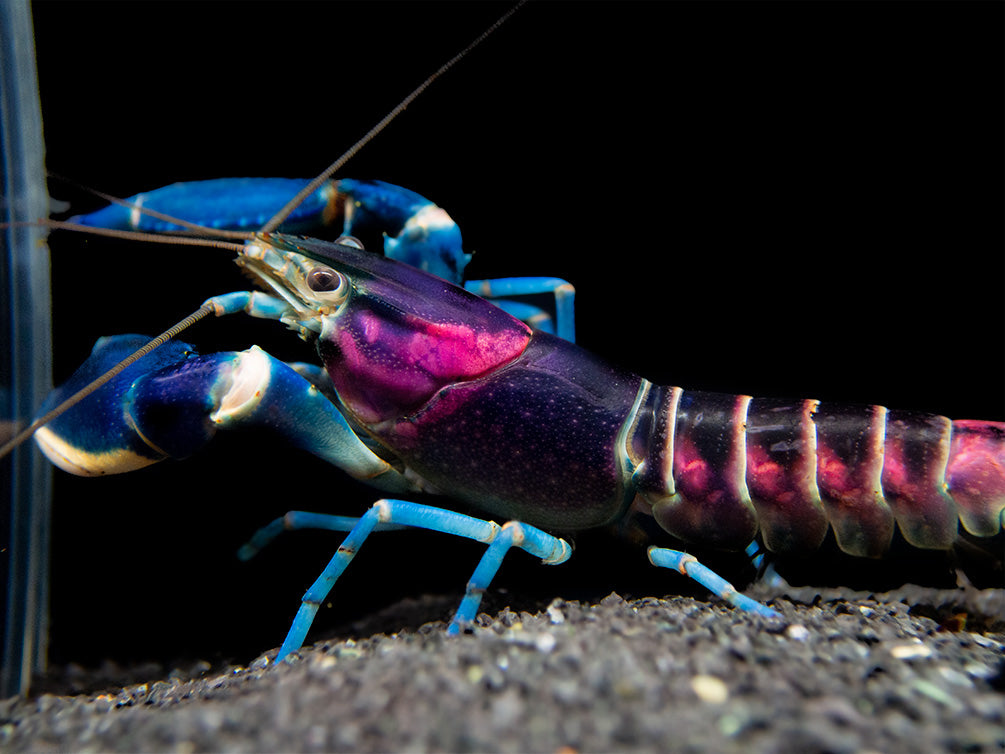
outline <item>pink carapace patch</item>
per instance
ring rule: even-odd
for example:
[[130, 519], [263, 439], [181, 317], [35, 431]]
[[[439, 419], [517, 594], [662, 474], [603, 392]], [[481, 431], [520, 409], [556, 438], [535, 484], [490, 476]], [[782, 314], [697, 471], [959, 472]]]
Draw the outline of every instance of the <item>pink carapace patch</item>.
[[405, 415], [421, 407], [446, 385], [460, 381], [476, 378], [510, 362], [522, 353], [530, 338], [530, 329], [515, 320], [513, 326], [489, 331], [466, 324], [434, 322], [407, 315], [399, 321], [382, 319], [372, 312], [360, 311], [353, 321], [353, 326], [338, 330], [336, 337], [338, 350], [327, 366], [342, 399], [365, 422], [370, 423]]

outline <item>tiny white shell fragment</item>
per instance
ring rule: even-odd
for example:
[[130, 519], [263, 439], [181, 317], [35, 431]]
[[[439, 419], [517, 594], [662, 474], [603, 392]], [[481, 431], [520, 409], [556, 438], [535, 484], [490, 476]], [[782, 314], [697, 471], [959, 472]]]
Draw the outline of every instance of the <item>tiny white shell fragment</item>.
[[793, 624], [788, 626], [785, 633], [788, 638], [797, 641], [806, 641], [809, 636], [809, 631], [803, 624]]
[[712, 704], [721, 704], [726, 702], [729, 697], [729, 691], [727, 685], [720, 679], [716, 677], [708, 675], [696, 675], [691, 680], [691, 687], [695, 694], [703, 701]]
[[930, 657], [933, 651], [926, 645], [919, 642], [894, 646], [890, 651], [891, 656], [897, 659], [918, 659]]

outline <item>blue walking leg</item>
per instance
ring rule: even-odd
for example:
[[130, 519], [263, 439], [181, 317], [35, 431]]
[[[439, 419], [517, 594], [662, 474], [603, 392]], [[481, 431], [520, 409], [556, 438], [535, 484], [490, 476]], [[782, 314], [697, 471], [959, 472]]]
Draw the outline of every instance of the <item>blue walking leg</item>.
[[548, 534], [535, 527], [512, 520], [503, 526], [500, 533], [487, 549], [468, 583], [463, 600], [447, 630], [448, 635], [457, 635], [474, 620], [483, 595], [493, 579], [509, 549], [516, 546], [540, 558], [544, 564], [551, 565], [564, 562], [571, 555], [571, 549], [565, 541]]
[[466, 281], [464, 287], [470, 292], [490, 300], [532, 326], [537, 326], [524, 316], [510, 310], [510, 305], [515, 302], [506, 301], [506, 297], [545, 294], [553, 294], [555, 299], [555, 334], [571, 342], [575, 342], [574, 302], [575, 290], [571, 284], [561, 278], [543, 277], [499, 278], [495, 279]]
[[522, 321], [533, 329], [555, 335], [556, 331], [554, 319], [548, 311], [540, 307], [520, 301], [501, 299], [494, 299], [493, 303], [515, 318]]
[[[495, 523], [447, 510], [401, 500], [385, 499], [377, 502], [357, 522], [322, 573], [304, 595], [301, 606], [276, 659], [277, 663], [301, 647], [319, 607], [371, 532], [381, 525], [391, 524], [428, 529], [473, 539], [491, 545], [472, 580], [455, 622], [463, 621], [461, 610], [473, 613], [484, 590], [497, 570], [506, 551], [513, 546], [518, 546], [550, 563], [564, 562], [572, 551], [568, 544], [535, 528], [519, 524], [509, 524], [502, 528]], [[499, 538], [503, 544], [491, 546]]]
[[[345, 532], [351, 531], [359, 521], [359, 517], [340, 516], [302, 511], [289, 511], [283, 516], [275, 519], [255, 532], [248, 542], [240, 547], [237, 554], [240, 560], [247, 561], [254, 557], [284, 531], [291, 531], [305, 529], [316, 529]], [[379, 531], [402, 530], [409, 527], [387, 523], [379, 523], [374, 530]]]
[[751, 560], [754, 567], [760, 569], [765, 559], [765, 552], [760, 544], [757, 540], [753, 540], [745, 549], [745, 552]]
[[778, 589], [788, 586], [787, 582], [778, 572], [774, 563], [768, 559], [768, 552], [760, 543], [755, 540], [745, 549], [745, 553], [751, 558], [751, 562], [758, 571], [757, 582]]
[[708, 589], [722, 599], [739, 609], [766, 617], [782, 617], [779, 613], [756, 601], [739, 593], [731, 584], [702, 564], [694, 556], [675, 550], [651, 546], [648, 551], [650, 562], [657, 566], [677, 570]]

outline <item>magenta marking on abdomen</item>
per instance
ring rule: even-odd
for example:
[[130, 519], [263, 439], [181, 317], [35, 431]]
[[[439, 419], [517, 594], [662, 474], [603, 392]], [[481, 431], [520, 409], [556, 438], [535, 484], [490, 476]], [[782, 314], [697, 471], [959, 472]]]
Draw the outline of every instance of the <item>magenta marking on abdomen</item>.
[[945, 475], [949, 456], [951, 423], [946, 417], [897, 411], [890, 411], [887, 416], [882, 481], [884, 496], [892, 509], [898, 525], [906, 540], [918, 548], [949, 549], [956, 539], [958, 517], [956, 504], [946, 490]]
[[817, 485], [817, 445], [813, 414], [818, 404], [815, 400], [795, 401], [770, 398], [754, 398], [749, 407], [746, 423], [747, 484], [766, 546], [776, 552], [808, 551], [818, 548], [826, 536], [828, 523]]
[[746, 485], [746, 461], [744, 431], [749, 396], [684, 391], [678, 403], [674, 444], [673, 471], [676, 493], [672, 498], [659, 500], [653, 506], [653, 514], [661, 526], [682, 539], [708, 542], [717, 546], [741, 548], [752, 540], [757, 530], [757, 518]]
[[952, 436], [946, 474], [948, 490], [957, 504], [960, 519], [965, 529], [975, 536], [990, 537], [998, 533], [1005, 524], [1005, 433], [1005, 423], [974, 420], [957, 420], [952, 423]]

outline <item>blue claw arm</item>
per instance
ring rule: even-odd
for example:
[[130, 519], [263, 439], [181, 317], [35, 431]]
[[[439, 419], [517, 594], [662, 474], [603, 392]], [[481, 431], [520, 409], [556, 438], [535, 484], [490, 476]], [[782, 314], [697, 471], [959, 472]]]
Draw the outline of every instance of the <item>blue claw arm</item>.
[[[574, 342], [574, 287], [562, 279], [541, 277], [509, 278], [463, 282], [465, 270], [473, 255], [464, 251], [460, 229], [444, 210], [414, 191], [382, 181], [344, 178], [326, 183], [302, 203], [279, 228], [284, 232], [314, 234], [324, 228], [341, 224], [342, 235], [381, 236], [385, 256], [429, 272], [490, 300], [531, 326]], [[114, 204], [91, 213], [74, 216], [69, 221], [88, 226], [155, 232], [184, 231], [184, 227], [140, 212], [141, 207], [214, 229], [255, 231], [262, 226], [309, 182], [305, 179], [263, 178], [225, 178], [209, 180], [181, 182], [129, 197], [130, 208]], [[555, 298], [555, 315], [525, 301], [513, 301], [513, 297], [533, 296], [550, 293]]]
[[[382, 235], [385, 255], [460, 285], [471, 256], [463, 251], [460, 230], [446, 212], [418, 193], [381, 181], [344, 178], [326, 183], [299, 206], [281, 226], [281, 231], [307, 233], [340, 223], [344, 235]], [[91, 213], [72, 217], [69, 221], [88, 226], [156, 232], [184, 231], [182, 226], [143, 213], [139, 208], [149, 209], [209, 228], [254, 231], [261, 227], [309, 182], [305, 179], [261, 178], [225, 178], [177, 183], [129, 197], [129, 207], [114, 204]]]
[[[49, 458], [63, 469], [79, 475], [99, 475], [129, 471], [168, 458], [183, 458], [199, 450], [220, 430], [260, 425], [280, 435], [284, 440], [330, 462], [352, 476], [394, 494], [417, 491], [416, 485], [369, 449], [353, 431], [335, 405], [293, 369], [255, 346], [246, 351], [198, 355], [190, 345], [173, 340], [135, 363], [108, 384], [35, 433], [37, 442]], [[100, 339], [90, 357], [68, 382], [50, 396], [42, 411], [46, 411], [147, 342], [146, 336], [124, 335]]]
[[386, 256], [460, 285], [472, 256], [464, 252], [460, 229], [444, 210], [418, 193], [383, 181], [346, 179], [336, 181], [339, 194], [344, 200], [344, 219], [343, 232], [348, 235], [359, 235], [375, 231], [383, 235], [383, 249]]
[[[209, 228], [236, 230], [258, 230], [309, 182], [305, 179], [261, 178], [224, 178], [203, 181], [181, 182], [130, 197], [126, 201], [134, 207], [126, 207], [114, 204], [91, 213], [72, 217], [69, 221], [88, 226], [155, 232], [184, 231], [183, 227], [142, 213], [136, 207], [147, 208]], [[304, 232], [324, 226], [325, 210], [334, 199], [335, 187], [329, 182], [305, 200], [290, 216], [281, 228], [287, 232]]]

